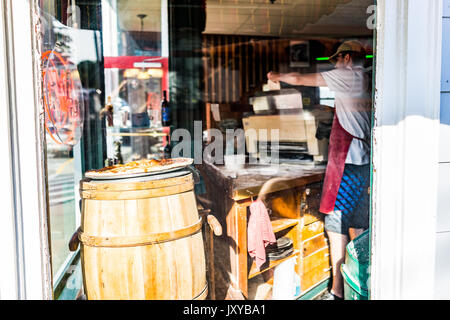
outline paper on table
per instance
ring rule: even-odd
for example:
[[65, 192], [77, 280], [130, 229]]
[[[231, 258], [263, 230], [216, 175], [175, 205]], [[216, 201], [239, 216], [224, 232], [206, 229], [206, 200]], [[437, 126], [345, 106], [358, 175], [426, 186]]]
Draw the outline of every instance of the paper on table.
[[274, 272], [274, 278], [272, 296], [272, 300], [293, 300], [295, 293], [296, 289], [295, 284], [295, 267], [296, 259], [292, 258], [285, 261], [275, 267]]
[[280, 82], [276, 83], [270, 80], [268, 80], [267, 86], [269, 90], [269, 91], [276, 90], [281, 90], [281, 87]]

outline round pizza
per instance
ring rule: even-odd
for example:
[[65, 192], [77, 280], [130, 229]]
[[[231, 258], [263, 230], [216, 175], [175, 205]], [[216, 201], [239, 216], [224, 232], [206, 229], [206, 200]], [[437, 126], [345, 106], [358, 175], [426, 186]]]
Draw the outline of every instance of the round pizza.
[[125, 164], [118, 164], [102, 168], [102, 169], [86, 171], [85, 176], [88, 178], [96, 179], [107, 178], [118, 178], [124, 176], [151, 174], [161, 173], [166, 171], [170, 171], [183, 168], [193, 163], [193, 159], [189, 158], [175, 158], [171, 159], [164, 159], [158, 160], [154, 159], [133, 161]]

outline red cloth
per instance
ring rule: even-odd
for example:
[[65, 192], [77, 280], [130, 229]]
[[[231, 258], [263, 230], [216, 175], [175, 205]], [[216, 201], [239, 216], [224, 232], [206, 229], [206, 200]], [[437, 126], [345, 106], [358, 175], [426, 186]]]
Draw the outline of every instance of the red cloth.
[[335, 115], [332, 127], [329, 144], [328, 153], [328, 162], [325, 175], [319, 212], [326, 214], [333, 213], [337, 196], [340, 186], [345, 166], [345, 163], [350, 145], [354, 137], [343, 128], [340, 124], [336, 114]]
[[262, 200], [257, 200], [250, 205], [250, 213], [247, 230], [248, 252], [251, 257], [254, 258], [258, 269], [266, 262], [266, 256], [265, 247], [271, 243], [275, 243], [276, 241], [275, 235], [273, 231], [267, 209]]

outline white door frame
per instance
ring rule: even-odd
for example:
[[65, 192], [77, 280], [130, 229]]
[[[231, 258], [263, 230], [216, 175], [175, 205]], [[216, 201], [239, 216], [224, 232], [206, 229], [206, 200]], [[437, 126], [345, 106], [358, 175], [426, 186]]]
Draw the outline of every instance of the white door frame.
[[0, 157], [0, 181], [3, 208], [0, 218], [0, 233], [2, 261], [0, 265], [0, 299], [52, 299], [52, 289], [47, 220], [47, 202], [45, 189], [44, 140], [41, 123], [43, 116], [41, 100], [40, 56], [38, 32], [38, 18], [37, 1], [29, 0], [0, 0], [0, 131], [0, 149], [3, 153]]
[[377, 18], [378, 22], [377, 34], [375, 114], [373, 137], [373, 183], [372, 206], [372, 234], [371, 299], [434, 299], [434, 272], [439, 151], [439, 134], [442, 20], [442, 0], [378, 0]]

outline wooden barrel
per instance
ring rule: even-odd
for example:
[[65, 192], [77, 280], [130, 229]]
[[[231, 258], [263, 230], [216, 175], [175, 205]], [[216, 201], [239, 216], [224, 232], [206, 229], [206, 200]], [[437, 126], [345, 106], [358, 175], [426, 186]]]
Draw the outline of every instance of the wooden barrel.
[[84, 286], [87, 299], [94, 300], [105, 299], [112, 300], [139, 300], [205, 299], [207, 295], [207, 287], [205, 265], [205, 256], [201, 231], [202, 222], [197, 210], [196, 200], [193, 190], [194, 184], [192, 174], [160, 180], [146, 180], [121, 182], [121, 180], [81, 180], [80, 185], [80, 192], [82, 200], [82, 219], [78, 237], [81, 243], [81, 255]]

